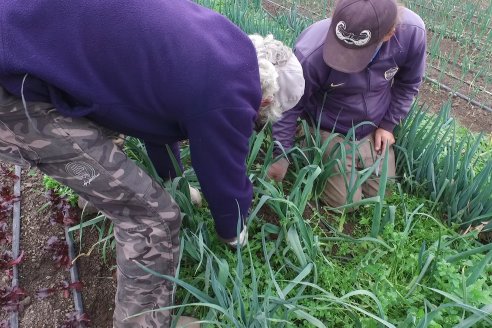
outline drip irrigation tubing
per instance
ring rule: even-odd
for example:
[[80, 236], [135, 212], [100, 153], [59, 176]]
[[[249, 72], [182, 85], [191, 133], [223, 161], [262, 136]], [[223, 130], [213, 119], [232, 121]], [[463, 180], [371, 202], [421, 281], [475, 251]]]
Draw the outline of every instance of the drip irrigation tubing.
[[425, 76], [424, 79], [432, 83], [449, 92], [454, 96], [456, 96], [463, 99], [476, 106], [489, 112], [492, 112], [492, 108], [475, 100], [474, 100], [467, 96], [461, 93], [454, 91], [449, 87], [445, 85], [434, 79]]
[[[12, 238], [12, 258], [16, 260], [19, 256], [20, 248], [20, 208], [21, 202], [20, 198], [21, 194], [21, 167], [17, 165], [15, 167], [15, 174], [18, 178], [16, 180], [14, 184], [14, 192], [15, 200], [13, 206], [13, 215]], [[13, 267], [12, 288], [19, 287], [19, 278], [18, 265], [14, 265]], [[10, 316], [10, 328], [17, 328], [19, 319], [18, 313], [17, 311], [13, 311]]]
[[[80, 315], [84, 314], [83, 306], [82, 295], [80, 291], [72, 287], [72, 295], [76, 312]], [[76, 256], [75, 253], [74, 241], [67, 225], [65, 228], [65, 234], [66, 240], [68, 247], [68, 251], [70, 260], [72, 263]], [[74, 262], [70, 268], [70, 273], [71, 283], [74, 283], [80, 281], [79, 276], [77, 262]], [[83, 327], [86, 326], [82, 323], [79, 324]]]
[[433, 69], [443, 74], [452, 78], [457, 81], [467, 85], [473, 88], [477, 88], [479, 91], [484, 93], [490, 96], [492, 96], [492, 93], [488, 91], [483, 87], [474, 85], [473, 83], [462, 79], [456, 76], [437, 67], [432, 65], [428, 65], [428, 67]]
[[[13, 206], [12, 246], [12, 259], [18, 259], [20, 251], [20, 235], [21, 223], [20, 219], [21, 209], [21, 167], [16, 165], [15, 168], [15, 175], [18, 177], [14, 185], [14, 192], [15, 200]], [[75, 309], [76, 312], [80, 315], [84, 314], [82, 296], [80, 291], [72, 287], [72, 293]], [[69, 257], [72, 262], [75, 258], [75, 251], [74, 242], [68, 227], [65, 227], [65, 235], [68, 248]], [[77, 265], [76, 263], [70, 267], [70, 273], [71, 283], [78, 282], [79, 277]], [[13, 311], [10, 316], [10, 328], [18, 328], [19, 324], [19, 316], [17, 311]], [[13, 267], [12, 288], [19, 287], [19, 278], [18, 265], [14, 265]], [[80, 327], [86, 327], [83, 323], [79, 323]]]
[[[456, 61], [451, 59], [452, 58], [448, 57], [438, 54], [433, 53], [432, 50], [428, 50], [427, 53], [430, 57], [431, 55], [431, 60], [438, 60], [438, 63], [447, 63], [457, 67], [461, 69], [463, 69], [463, 65]], [[471, 74], [474, 75], [480, 73], [480, 76], [485, 80], [490, 79], [492, 80], [492, 74], [488, 74], [488, 69], [481, 66], [479, 66], [473, 63], [474, 64], [474, 68], [468, 69], [468, 70], [467, 74]], [[475, 69], [476, 66], [476, 68], [480, 69], [480, 72], [476, 69]], [[485, 59], [484, 62], [486, 62]]]

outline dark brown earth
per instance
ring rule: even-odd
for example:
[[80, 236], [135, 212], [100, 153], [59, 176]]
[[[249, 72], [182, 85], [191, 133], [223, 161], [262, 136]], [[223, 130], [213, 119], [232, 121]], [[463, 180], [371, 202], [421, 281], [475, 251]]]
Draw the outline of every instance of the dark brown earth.
[[[49, 200], [43, 195], [44, 191], [42, 175], [38, 170], [23, 171], [21, 178], [21, 234], [20, 247], [24, 254], [24, 260], [19, 266], [19, 285], [27, 293], [27, 297], [23, 300], [24, 308], [19, 314], [19, 327], [26, 328], [50, 328], [63, 327], [68, 315], [74, 311], [74, 304], [71, 293], [67, 299], [61, 291], [43, 299], [37, 299], [36, 292], [42, 288], [51, 288], [57, 286], [64, 281], [70, 282], [70, 274], [66, 268], [57, 268], [50, 255], [44, 248], [49, 238], [55, 236], [64, 239], [64, 227], [58, 224], [54, 225], [49, 223], [50, 207], [42, 208]], [[115, 284], [109, 264], [104, 264], [97, 249], [88, 257], [81, 257], [78, 263], [80, 278], [84, 285], [82, 292], [86, 312], [92, 321], [92, 327], [104, 328], [112, 326], [112, 316], [114, 305]], [[86, 252], [98, 239], [96, 231], [86, 230], [84, 234], [82, 252]], [[11, 284], [11, 280], [2, 272], [0, 282], [0, 288]], [[11, 185], [11, 181], [2, 175], [0, 181], [2, 185]], [[0, 314], [0, 322], [9, 317], [7, 312], [3, 310]], [[7, 170], [12, 170], [13, 166], [4, 163], [0, 165]], [[11, 249], [11, 245], [0, 245], [0, 252], [4, 249]]]
[[452, 105], [452, 116], [463, 126], [474, 132], [482, 132], [489, 135], [492, 133], [492, 113], [477, 107], [458, 97], [453, 97], [446, 91], [438, 88], [435, 84], [425, 81], [420, 89], [419, 98], [419, 103], [429, 108], [429, 111], [434, 113], [438, 112], [446, 101], [450, 100]]

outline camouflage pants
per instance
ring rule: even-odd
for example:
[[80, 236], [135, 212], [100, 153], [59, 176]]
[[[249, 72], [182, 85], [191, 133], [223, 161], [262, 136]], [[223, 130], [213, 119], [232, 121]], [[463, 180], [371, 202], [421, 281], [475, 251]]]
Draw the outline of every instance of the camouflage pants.
[[83, 118], [71, 118], [62, 116], [48, 103], [28, 103], [25, 109], [21, 100], [10, 95], [0, 87], [0, 160], [23, 166], [37, 166], [39, 170], [71, 188], [106, 214], [113, 221], [116, 244], [118, 282], [113, 323], [116, 328], [170, 327], [170, 311], [155, 311], [125, 320], [129, 316], [171, 305], [173, 284], [143, 270], [135, 263], [138, 263], [162, 274], [174, 276], [179, 256], [179, 231], [181, 220], [179, 208], [169, 194], [138, 167], [113, 143], [107, 131], [95, 124]]

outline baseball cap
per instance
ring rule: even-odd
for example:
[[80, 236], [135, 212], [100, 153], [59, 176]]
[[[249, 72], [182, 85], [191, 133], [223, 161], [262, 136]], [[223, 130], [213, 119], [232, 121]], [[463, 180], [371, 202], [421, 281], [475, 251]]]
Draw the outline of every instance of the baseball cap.
[[293, 53], [288, 60], [284, 64], [275, 65], [278, 75], [277, 81], [279, 86], [279, 89], [275, 96], [282, 107], [282, 111], [286, 111], [294, 107], [299, 101], [304, 94], [305, 82], [302, 67], [296, 56]]
[[383, 38], [395, 24], [397, 16], [397, 5], [395, 0], [338, 0], [328, 32], [323, 50], [323, 58], [326, 64], [336, 70], [347, 73], [354, 73], [362, 71], [370, 62], [378, 46]]

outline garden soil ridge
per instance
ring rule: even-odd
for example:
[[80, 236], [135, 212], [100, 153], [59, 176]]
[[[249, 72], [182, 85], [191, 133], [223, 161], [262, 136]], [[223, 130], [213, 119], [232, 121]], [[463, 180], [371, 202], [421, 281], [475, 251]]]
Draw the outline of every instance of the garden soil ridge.
[[[61, 291], [43, 299], [38, 299], [36, 292], [43, 288], [54, 288], [64, 281], [70, 283], [70, 272], [64, 268], [57, 268], [49, 253], [44, 249], [50, 237], [55, 236], [61, 239], [65, 239], [63, 226], [50, 224], [50, 211], [48, 207], [43, 209], [43, 205], [49, 201], [44, 195], [43, 174], [36, 169], [22, 170], [21, 181], [21, 231], [20, 250], [24, 252], [24, 258], [18, 267], [19, 271], [19, 285], [27, 294], [22, 303], [24, 308], [19, 314], [19, 328], [62, 328], [69, 315], [75, 311], [74, 302], [70, 292], [66, 299]], [[111, 328], [116, 285], [110, 268], [111, 264], [104, 264], [96, 247], [90, 256], [78, 258], [78, 263], [80, 279], [84, 285], [81, 291], [85, 310], [91, 320], [91, 327], [104, 328]], [[83, 236], [83, 252], [87, 252], [91, 245], [97, 242], [97, 232], [86, 230]], [[0, 282], [0, 288], [10, 286], [11, 281], [2, 271]], [[9, 312], [2, 310], [0, 314], [0, 322], [9, 319]], [[13, 185], [13, 182], [1, 175], [0, 180], [2, 185]], [[14, 166], [0, 162], [0, 166], [5, 170], [14, 170]], [[0, 251], [12, 249], [10, 245], [0, 245]], [[80, 252], [77, 244], [75, 252]], [[8, 225], [11, 229], [12, 220]]]

